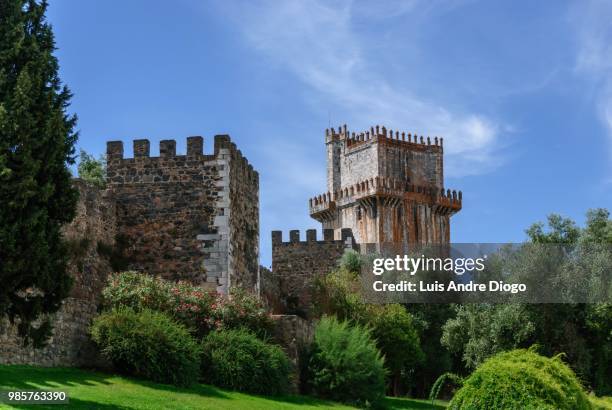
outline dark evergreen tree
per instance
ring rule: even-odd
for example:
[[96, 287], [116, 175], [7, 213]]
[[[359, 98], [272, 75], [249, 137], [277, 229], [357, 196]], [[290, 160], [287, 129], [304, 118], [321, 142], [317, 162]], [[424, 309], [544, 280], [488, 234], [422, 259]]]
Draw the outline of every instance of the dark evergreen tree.
[[72, 93], [60, 82], [53, 34], [50, 25], [45, 21], [46, 1], [24, 0], [0, 0], [0, 317], [7, 315], [11, 320], [19, 322], [19, 331], [26, 342], [32, 341], [37, 345], [44, 341], [50, 330], [50, 324], [45, 314], [57, 311], [71, 289], [71, 279], [66, 271], [67, 255], [60, 228], [74, 217], [78, 192], [71, 186], [71, 175], [68, 166], [74, 162], [74, 145], [78, 136], [75, 131], [76, 117], [66, 113]]

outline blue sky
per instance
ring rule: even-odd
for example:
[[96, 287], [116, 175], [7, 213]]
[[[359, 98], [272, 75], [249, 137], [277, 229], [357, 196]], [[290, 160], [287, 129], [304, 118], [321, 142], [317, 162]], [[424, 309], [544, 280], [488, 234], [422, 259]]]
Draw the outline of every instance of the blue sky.
[[356, 131], [375, 125], [445, 138], [445, 165], [446, 187], [463, 190], [463, 210], [452, 219], [452, 242], [516, 242], [525, 239], [524, 229], [553, 211], [583, 223], [587, 208], [612, 206], [612, 3], [601, 1], [561, 2], [417, 1], [327, 1], [211, 2], [195, 0], [159, 1], [51, 0], [48, 16], [56, 34], [62, 78], [75, 94], [71, 109], [79, 115], [80, 148], [97, 155], [105, 152], [105, 141], [122, 139], [130, 156], [132, 138], [150, 138], [155, 156], [159, 139], [175, 138], [182, 153], [187, 135], [204, 135], [206, 151], [212, 151], [212, 135], [228, 133], [260, 173], [261, 263], [270, 266], [270, 231], [296, 229], [321, 228], [308, 214], [307, 199], [325, 190], [324, 128], [344, 124]]

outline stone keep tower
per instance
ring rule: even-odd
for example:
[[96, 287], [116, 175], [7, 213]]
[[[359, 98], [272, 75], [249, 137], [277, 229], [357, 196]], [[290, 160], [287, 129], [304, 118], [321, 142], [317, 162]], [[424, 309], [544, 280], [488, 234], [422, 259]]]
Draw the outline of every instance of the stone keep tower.
[[333, 229], [335, 237], [340, 238], [342, 228], [350, 228], [358, 244], [376, 244], [391, 243], [407, 249], [412, 245], [445, 244], [450, 242], [450, 216], [461, 209], [462, 193], [445, 189], [443, 175], [443, 139], [418, 136], [377, 126], [360, 133], [350, 133], [345, 126], [326, 130], [325, 139], [327, 150], [327, 192], [310, 199], [310, 216], [322, 223], [324, 229]]

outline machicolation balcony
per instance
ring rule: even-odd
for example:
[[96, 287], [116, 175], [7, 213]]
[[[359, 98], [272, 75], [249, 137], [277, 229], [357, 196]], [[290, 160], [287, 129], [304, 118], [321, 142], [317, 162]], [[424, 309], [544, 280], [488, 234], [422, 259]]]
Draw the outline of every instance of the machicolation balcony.
[[333, 193], [329, 192], [314, 197], [309, 200], [310, 215], [316, 219], [324, 219], [326, 213], [332, 213], [336, 208], [357, 202], [362, 199], [371, 197], [394, 198], [401, 200], [412, 200], [421, 203], [428, 203], [445, 209], [449, 213], [454, 213], [460, 210], [462, 206], [462, 192], [441, 189], [431, 186], [423, 186], [411, 184], [398, 179], [375, 177], [341, 189]]

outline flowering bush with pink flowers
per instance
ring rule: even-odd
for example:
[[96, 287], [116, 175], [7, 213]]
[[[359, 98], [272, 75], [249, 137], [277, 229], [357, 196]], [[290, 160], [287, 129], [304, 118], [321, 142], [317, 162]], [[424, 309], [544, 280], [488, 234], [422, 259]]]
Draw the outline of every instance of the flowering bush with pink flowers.
[[184, 325], [196, 336], [201, 337], [213, 330], [221, 330], [245, 328], [264, 338], [270, 334], [273, 323], [259, 299], [253, 295], [239, 289], [233, 289], [231, 296], [222, 295], [204, 289], [184, 281], [174, 282], [151, 276], [143, 273], [128, 271], [111, 275], [107, 286], [103, 291], [103, 303], [106, 309], [128, 307], [138, 311], [149, 309], [163, 312]]
[[239, 289], [234, 289], [230, 297], [217, 294], [214, 302], [211, 306], [211, 315], [214, 319], [214, 328], [217, 330], [225, 330], [241, 328], [249, 329], [261, 337], [265, 337], [271, 334], [273, 326], [272, 320], [259, 299]]

